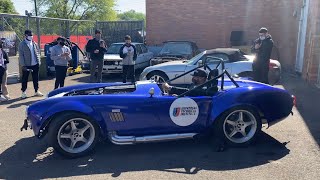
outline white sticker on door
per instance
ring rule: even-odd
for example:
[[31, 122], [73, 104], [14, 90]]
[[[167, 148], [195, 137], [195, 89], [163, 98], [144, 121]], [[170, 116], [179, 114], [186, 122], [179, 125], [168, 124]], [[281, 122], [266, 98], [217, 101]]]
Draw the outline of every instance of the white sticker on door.
[[194, 123], [198, 117], [199, 113], [199, 108], [197, 104], [193, 99], [189, 98], [178, 98], [171, 104], [169, 112], [171, 120], [177, 125], [180, 126], [188, 126]]

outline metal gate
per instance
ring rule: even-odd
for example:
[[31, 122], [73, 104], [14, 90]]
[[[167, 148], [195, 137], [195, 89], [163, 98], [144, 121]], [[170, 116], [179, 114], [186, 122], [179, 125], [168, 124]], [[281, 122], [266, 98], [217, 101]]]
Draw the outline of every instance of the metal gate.
[[144, 26], [144, 21], [110, 21], [106, 22], [97, 22], [96, 26], [98, 30], [99, 28], [102, 32], [102, 38], [106, 41], [108, 45], [119, 42], [124, 42], [124, 38], [126, 35], [130, 35], [132, 39], [132, 42], [136, 42], [143, 43], [144, 41], [144, 33], [145, 35]]

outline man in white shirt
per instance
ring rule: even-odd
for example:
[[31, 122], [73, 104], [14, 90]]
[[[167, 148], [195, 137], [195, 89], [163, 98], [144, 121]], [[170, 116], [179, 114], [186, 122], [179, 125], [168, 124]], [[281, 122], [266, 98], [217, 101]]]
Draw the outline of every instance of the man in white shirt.
[[33, 40], [32, 30], [26, 30], [25, 33], [25, 38], [19, 45], [19, 61], [20, 65], [22, 68], [22, 89], [21, 87], [22, 93], [21, 98], [26, 98], [27, 96], [26, 91], [28, 82], [29, 72], [31, 72], [32, 76], [35, 93], [35, 96], [43, 96], [43, 95], [39, 90], [38, 92], [39, 86], [39, 71], [40, 61], [39, 50], [37, 45]]

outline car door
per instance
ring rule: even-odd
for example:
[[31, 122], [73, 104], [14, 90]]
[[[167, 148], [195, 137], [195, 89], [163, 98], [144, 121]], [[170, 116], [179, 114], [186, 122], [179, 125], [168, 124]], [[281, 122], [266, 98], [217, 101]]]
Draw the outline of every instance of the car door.
[[157, 113], [159, 117], [160, 123], [157, 128], [161, 134], [184, 133], [198, 133], [203, 131], [207, 127], [211, 109], [212, 103], [212, 97], [207, 96], [195, 97], [183, 97], [179, 98], [171, 96], [163, 96], [158, 98], [156, 107], [158, 108]]
[[157, 113], [157, 98], [150, 98], [150, 95], [146, 94], [147, 95], [131, 96], [133, 95], [127, 96], [106, 95], [100, 96], [94, 99], [95, 103], [93, 108], [102, 115], [106, 125], [109, 132], [117, 132], [118, 135], [129, 135], [140, 136], [158, 132], [157, 127], [160, 123]]

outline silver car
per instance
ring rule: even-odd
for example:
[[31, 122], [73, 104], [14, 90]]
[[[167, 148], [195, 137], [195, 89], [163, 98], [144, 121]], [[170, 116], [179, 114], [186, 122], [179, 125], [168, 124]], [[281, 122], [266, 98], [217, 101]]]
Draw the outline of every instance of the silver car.
[[[107, 52], [104, 56], [104, 60], [103, 73], [105, 74], [118, 73], [122, 73], [122, 58], [120, 58], [119, 51], [120, 53], [120, 48], [125, 44], [123, 43], [114, 43], [108, 48]], [[136, 47], [137, 53], [137, 59], [135, 62], [135, 69], [143, 69], [150, 65], [150, 60], [154, 57], [153, 53], [149, 51], [147, 47], [142, 43], [131, 43]]]
[[[189, 60], [177, 61], [173, 61], [151, 66], [147, 68], [141, 73], [140, 80], [153, 79], [158, 82], [164, 82], [170, 79], [172, 79], [203, 64], [203, 62], [205, 59], [210, 68], [213, 69], [217, 66], [219, 62], [216, 58], [224, 59], [225, 65], [225, 69], [232, 75], [238, 74], [241, 77], [252, 77], [252, 65], [254, 60], [254, 56], [245, 54], [241, 50], [233, 48], [219, 48], [205, 51], [201, 53]], [[279, 81], [281, 72], [281, 65], [279, 61], [270, 59], [269, 69], [269, 83], [274, 84]], [[179, 78], [171, 82], [173, 84], [191, 84], [192, 80], [191, 72], [189, 74], [181, 78]], [[221, 65], [219, 68], [221, 69]]]

